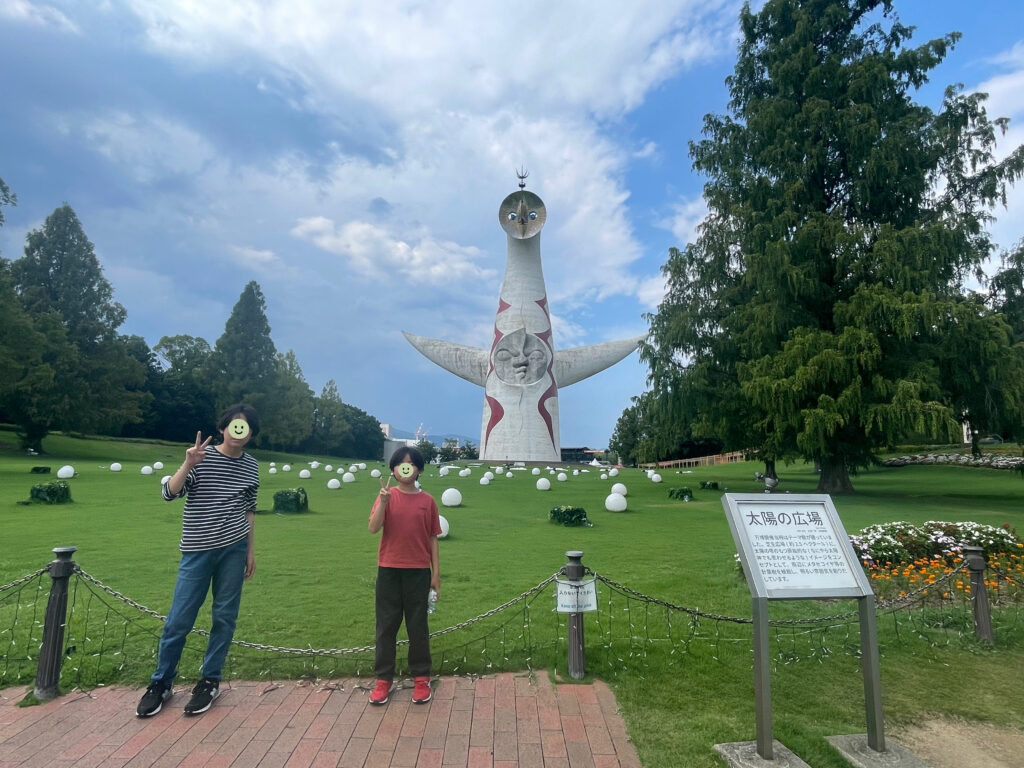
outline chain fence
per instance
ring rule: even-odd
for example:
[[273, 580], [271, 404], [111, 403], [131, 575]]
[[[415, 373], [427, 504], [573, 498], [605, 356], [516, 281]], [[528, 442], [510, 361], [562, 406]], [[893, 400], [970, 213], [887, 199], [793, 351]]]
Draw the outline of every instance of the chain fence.
[[[599, 586], [597, 610], [583, 614], [588, 671], [612, 677], [623, 672], [640, 673], [705, 657], [719, 661], [731, 653], [750, 654], [752, 618], [690, 607], [633, 589], [609, 577], [586, 569]], [[70, 581], [60, 684], [61, 690], [146, 680], [155, 666], [157, 646], [165, 617], [76, 566]], [[567, 653], [566, 614], [556, 612], [553, 587], [559, 571], [498, 606], [430, 634], [435, 674], [479, 674], [547, 668], [564, 671]], [[954, 585], [963, 583], [966, 565], [961, 563], [938, 578], [877, 602], [880, 643], [884, 647], [924, 642], [929, 645], [975, 644], [970, 593]], [[236, 638], [225, 671], [226, 677], [267, 680], [372, 676], [374, 644], [339, 647], [287, 646]], [[823, 612], [841, 600], [773, 602], [771, 620], [773, 664], [787, 664], [823, 659], [838, 653], [860, 656], [858, 610]], [[0, 688], [33, 681], [50, 585], [45, 567], [0, 587]], [[985, 583], [993, 604], [992, 623], [999, 641], [1024, 643], [1023, 592], [1018, 574], [996, 568]], [[183, 675], [200, 666], [208, 632], [197, 627], [188, 638], [180, 667]]]

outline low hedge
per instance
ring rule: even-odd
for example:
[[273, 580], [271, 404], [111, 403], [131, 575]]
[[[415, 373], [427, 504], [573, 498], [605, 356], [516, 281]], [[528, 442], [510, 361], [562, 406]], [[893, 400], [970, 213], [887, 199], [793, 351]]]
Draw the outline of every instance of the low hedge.
[[581, 526], [588, 527], [592, 527], [592, 523], [588, 520], [586, 510], [580, 507], [568, 506], [559, 506], [550, 510], [549, 517], [549, 521], [570, 527]]
[[64, 504], [72, 502], [70, 490], [70, 486], [66, 481], [60, 480], [35, 485], [31, 488], [30, 497], [32, 501], [47, 504]]
[[293, 514], [308, 512], [308, 497], [306, 491], [301, 487], [293, 489], [286, 489], [278, 491], [274, 494], [274, 502], [273, 509], [274, 513]]

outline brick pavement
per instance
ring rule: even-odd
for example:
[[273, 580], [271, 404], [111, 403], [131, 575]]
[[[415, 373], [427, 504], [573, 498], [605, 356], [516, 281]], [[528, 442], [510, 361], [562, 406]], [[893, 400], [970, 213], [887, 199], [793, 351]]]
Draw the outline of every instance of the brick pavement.
[[553, 685], [543, 670], [534, 677], [506, 673], [477, 679], [450, 677], [435, 679], [434, 698], [425, 706], [411, 705], [411, 682], [397, 691], [385, 708], [368, 706], [368, 690], [353, 678], [321, 684], [233, 682], [223, 684], [220, 697], [206, 714], [185, 718], [181, 709], [188, 697], [190, 686], [176, 686], [175, 695], [154, 718], [139, 719], [133, 714], [142, 690], [120, 686], [72, 693], [40, 706], [18, 708], [26, 688], [0, 690], [0, 768], [76, 767], [243, 768], [579, 768], [641, 768], [609, 687], [600, 681], [585, 685]]

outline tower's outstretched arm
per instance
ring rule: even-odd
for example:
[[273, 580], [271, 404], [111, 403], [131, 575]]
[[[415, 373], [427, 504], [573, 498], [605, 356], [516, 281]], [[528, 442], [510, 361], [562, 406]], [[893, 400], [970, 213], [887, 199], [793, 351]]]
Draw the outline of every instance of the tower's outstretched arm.
[[645, 334], [630, 339], [619, 340], [564, 350], [555, 350], [554, 370], [555, 380], [559, 390], [597, 373], [615, 364], [637, 349], [638, 345], [646, 336]]
[[485, 386], [489, 364], [489, 354], [486, 350], [420, 336], [403, 331], [402, 333], [413, 346], [432, 362], [468, 381], [481, 387]]

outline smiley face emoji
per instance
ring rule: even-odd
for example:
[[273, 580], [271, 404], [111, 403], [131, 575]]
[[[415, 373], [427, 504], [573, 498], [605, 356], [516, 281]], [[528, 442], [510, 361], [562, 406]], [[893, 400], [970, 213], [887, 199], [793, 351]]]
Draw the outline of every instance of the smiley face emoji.
[[234, 418], [228, 425], [226, 431], [227, 435], [237, 440], [244, 440], [250, 433], [250, 428], [248, 422], [242, 418]]
[[416, 472], [416, 466], [410, 462], [402, 462], [395, 467], [395, 473], [399, 479], [414, 479]]

